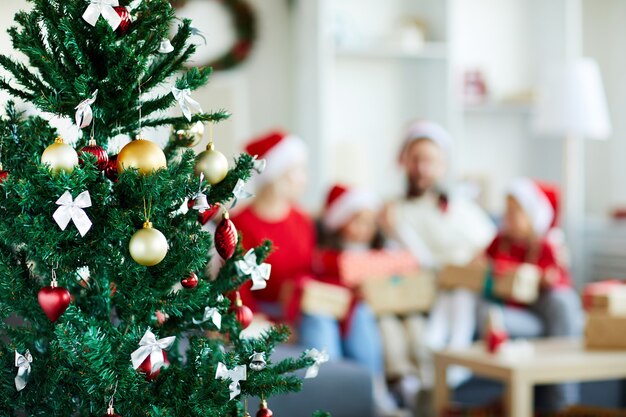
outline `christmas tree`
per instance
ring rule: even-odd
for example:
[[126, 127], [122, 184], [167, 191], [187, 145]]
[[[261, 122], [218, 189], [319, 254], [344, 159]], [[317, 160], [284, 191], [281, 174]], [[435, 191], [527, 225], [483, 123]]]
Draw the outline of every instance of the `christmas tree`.
[[[302, 382], [292, 372], [321, 363], [315, 352], [304, 352], [301, 357], [272, 363], [271, 352], [289, 337], [286, 327], [275, 327], [256, 338], [240, 338], [253, 313], [230, 295], [248, 280], [268, 280], [269, 269], [263, 262], [271, 249], [269, 242], [245, 254], [227, 212], [240, 193], [241, 185], [262, 165], [251, 156], [242, 153], [229, 168], [227, 159], [210, 143], [208, 149], [197, 157], [188, 146], [197, 138], [203, 123], [213, 124], [229, 117], [225, 111], [204, 114], [191, 92], [208, 82], [212, 68], [194, 68], [182, 71], [201, 38], [189, 20], [178, 21], [167, 0], [120, 1], [114, 0], [32, 0], [32, 10], [15, 15], [16, 26], [8, 29], [15, 50], [26, 56], [27, 64], [8, 56], [0, 56], [0, 89], [54, 117], [69, 117], [83, 130], [73, 147], [62, 140], [44, 117], [23, 115], [11, 101], [0, 121], [0, 381], [0, 416], [59, 416], [244, 416], [243, 399], [250, 397], [262, 398], [299, 389]], [[164, 150], [140, 136], [143, 127], [177, 126]], [[213, 280], [205, 270], [213, 243], [225, 262]], [[108, 141], [119, 135], [138, 136], [115, 155], [107, 154]], [[201, 228], [212, 215], [219, 224], [214, 236]], [[183, 116], [169, 117], [163, 111], [180, 105]], [[175, 35], [169, 40], [171, 25], [178, 25]], [[272, 415], [267, 408], [257, 415]]]

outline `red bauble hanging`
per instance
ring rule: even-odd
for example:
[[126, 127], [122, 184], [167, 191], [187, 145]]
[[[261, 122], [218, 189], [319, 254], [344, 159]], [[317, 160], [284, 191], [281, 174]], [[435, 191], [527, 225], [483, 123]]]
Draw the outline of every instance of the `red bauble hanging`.
[[95, 156], [97, 161], [97, 166], [100, 170], [104, 171], [108, 166], [109, 158], [107, 153], [105, 149], [96, 143], [95, 139], [90, 139], [87, 146], [85, 146], [78, 151], [79, 160], [82, 165], [83, 163], [81, 157], [83, 153], [87, 153], [91, 154]]
[[163, 357], [163, 363], [162, 367], [158, 369], [153, 372], [151, 361], [149, 356], [144, 360], [137, 370], [145, 374], [148, 381], [152, 381], [158, 377], [160, 373], [161, 368], [167, 367], [170, 363], [168, 359], [165, 351], [162, 351]]
[[189, 276], [181, 280], [181, 284], [184, 288], [191, 289], [195, 288], [198, 284], [198, 277], [196, 274], [192, 272]]
[[234, 223], [230, 220], [228, 212], [225, 212], [221, 221], [217, 227], [214, 240], [216, 250], [223, 259], [226, 260], [230, 259], [234, 254], [238, 241], [238, 235]]
[[117, 181], [118, 176], [117, 163], [117, 155], [112, 155], [114, 156], [109, 157], [108, 163], [104, 169], [104, 173], [106, 177], [112, 181]]
[[118, 414], [116, 414], [112, 406], [110, 406], [107, 411], [107, 413], [103, 414], [102, 417], [122, 417]]
[[215, 204], [211, 206], [211, 208], [201, 213], [199, 213], [198, 220], [202, 225], [204, 225], [212, 219], [218, 212], [220, 207], [219, 204]]
[[58, 287], [56, 281], [53, 280], [50, 286], [42, 288], [38, 294], [38, 301], [42, 309], [50, 321], [54, 322], [65, 312], [69, 305], [71, 300], [71, 296], [68, 290], [62, 287]]
[[237, 292], [235, 301], [234, 306], [231, 306], [231, 310], [235, 315], [236, 320], [240, 323], [243, 329], [246, 329], [251, 323], [253, 319], [253, 313], [251, 309], [243, 304], [239, 292]]
[[127, 8], [123, 6], [117, 6], [113, 8], [117, 13], [121, 19], [121, 22], [116, 30], [116, 32], [123, 35], [127, 33], [130, 27], [131, 21], [129, 12]]
[[7, 178], [9, 174], [8, 171], [3, 170], [3, 167], [1, 163], [0, 164], [0, 184]]
[[273, 416], [273, 412], [268, 408], [268, 405], [266, 400], [262, 400], [261, 404], [260, 402], [260, 407], [257, 413], [256, 412], [256, 417], [271, 417]]

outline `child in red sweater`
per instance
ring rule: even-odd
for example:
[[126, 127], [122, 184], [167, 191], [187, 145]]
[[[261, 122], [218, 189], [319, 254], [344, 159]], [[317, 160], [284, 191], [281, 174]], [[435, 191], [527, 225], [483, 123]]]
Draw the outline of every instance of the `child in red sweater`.
[[[513, 268], [525, 263], [533, 264], [539, 266], [541, 273], [540, 283], [541, 289], [539, 298], [529, 306], [507, 305], [503, 307], [504, 327], [511, 337], [579, 337], [582, 326], [582, 316], [579, 298], [572, 286], [570, 275], [562, 257], [563, 245], [562, 239], [554, 239], [558, 232], [555, 228], [558, 211], [558, 190], [554, 187], [538, 183], [526, 178], [518, 178], [511, 183], [507, 196], [506, 210], [500, 231], [486, 252], [495, 270]], [[544, 406], [551, 409], [557, 409], [577, 401], [578, 397], [577, 385], [572, 384], [553, 386], [544, 391]], [[486, 308], [481, 308], [481, 315], [484, 319]], [[479, 320], [479, 324], [483, 324], [485, 320]]]

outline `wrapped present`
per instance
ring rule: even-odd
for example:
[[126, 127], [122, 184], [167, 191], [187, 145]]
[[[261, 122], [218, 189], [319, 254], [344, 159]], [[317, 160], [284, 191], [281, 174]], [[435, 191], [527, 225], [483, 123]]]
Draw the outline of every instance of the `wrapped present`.
[[435, 297], [435, 280], [433, 274], [426, 272], [413, 272], [415, 273], [395, 276], [382, 279], [367, 280], [362, 283], [360, 288], [364, 298], [376, 315], [393, 314], [405, 314], [428, 311], [432, 305]]
[[443, 268], [440, 272], [437, 279], [437, 283], [440, 288], [444, 289], [465, 288], [478, 293], [483, 293], [485, 286], [485, 279], [489, 268], [485, 265], [476, 265], [472, 264], [467, 266], [448, 265]]
[[340, 286], [319, 281], [311, 280], [304, 285], [301, 303], [301, 308], [302, 312], [313, 315], [318, 315], [329, 316], [339, 320], [345, 319], [350, 309], [352, 301], [352, 292], [347, 288]]
[[366, 280], [377, 279], [386, 279], [393, 276], [411, 273], [417, 270], [418, 266], [417, 262], [411, 253], [407, 251], [397, 251], [374, 250], [365, 252], [355, 251], [345, 251], [338, 257], [338, 267], [340, 278], [342, 283], [348, 286], [356, 286]]
[[583, 304], [586, 310], [592, 313], [602, 313], [612, 315], [626, 316], [626, 284], [618, 280], [608, 280], [588, 284], [583, 291]]
[[585, 329], [585, 344], [586, 348], [591, 350], [596, 349], [626, 349], [626, 316], [616, 316], [599, 313], [590, 313], [587, 317], [587, 321]]

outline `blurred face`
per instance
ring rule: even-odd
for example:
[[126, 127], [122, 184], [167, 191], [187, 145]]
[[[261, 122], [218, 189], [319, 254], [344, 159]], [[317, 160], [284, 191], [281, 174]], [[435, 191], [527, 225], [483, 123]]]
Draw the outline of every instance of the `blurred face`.
[[273, 183], [276, 192], [283, 196], [293, 203], [297, 202], [306, 190], [308, 183], [308, 165], [304, 162], [295, 165], [287, 171]]
[[445, 174], [446, 168], [445, 155], [440, 147], [428, 139], [417, 139], [407, 146], [403, 159], [403, 163], [411, 189], [411, 194], [420, 195], [432, 188], [442, 179]]
[[507, 196], [507, 200], [506, 209], [503, 221], [503, 227], [505, 232], [513, 239], [527, 239], [533, 237], [533, 229], [531, 220], [517, 200], [511, 196]]
[[377, 213], [372, 210], [361, 210], [353, 215], [343, 227], [340, 231], [341, 238], [345, 242], [368, 245], [372, 243], [376, 235], [377, 229]]

